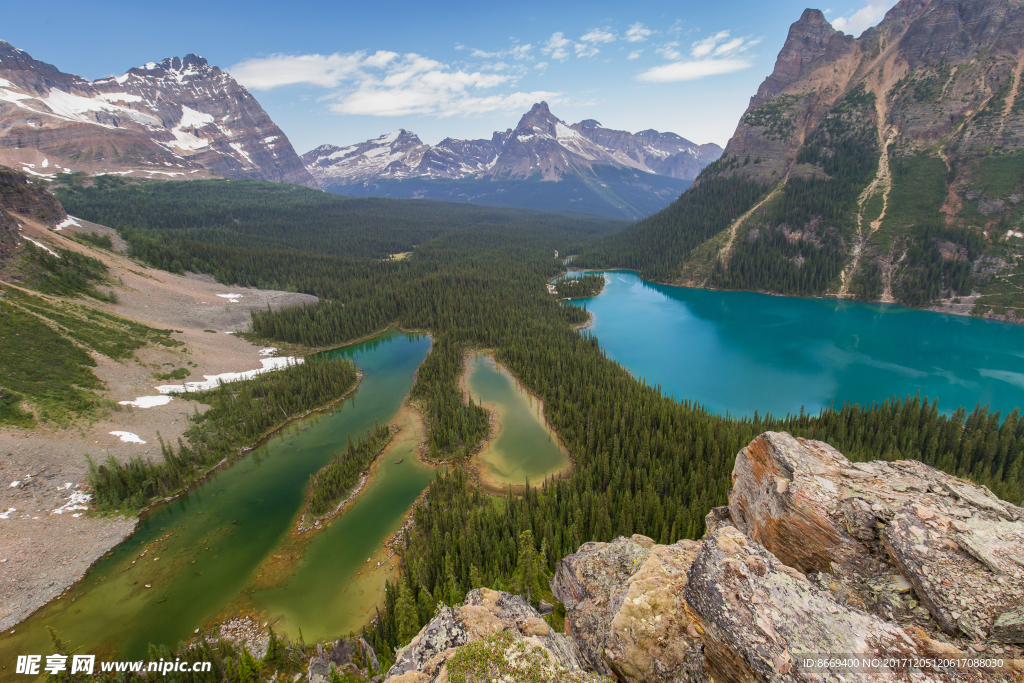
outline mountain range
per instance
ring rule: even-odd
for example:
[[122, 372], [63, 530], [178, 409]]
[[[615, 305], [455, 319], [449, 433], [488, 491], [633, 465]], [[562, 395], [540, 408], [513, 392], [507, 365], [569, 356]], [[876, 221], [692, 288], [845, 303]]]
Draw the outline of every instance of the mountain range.
[[375, 139], [345, 147], [323, 145], [301, 156], [303, 163], [325, 190], [341, 194], [459, 200], [492, 205], [587, 211], [631, 218], [641, 217], [666, 206], [682, 192], [704, 167], [721, 156], [722, 148], [713, 144], [698, 145], [675, 134], [646, 130], [635, 134], [606, 128], [591, 118], [570, 126], [553, 115], [546, 102], [539, 102], [522, 117], [515, 129], [495, 132], [491, 139], [465, 140], [446, 138], [435, 146], [424, 144], [414, 133], [401, 129]]
[[655, 213], [676, 199], [704, 167], [722, 155], [715, 144], [697, 145], [677, 135], [648, 130], [636, 134], [608, 129], [592, 118], [570, 126], [552, 115], [546, 103], [537, 103], [513, 129], [495, 133], [490, 140], [445, 139], [436, 146], [425, 145], [415, 134], [402, 130], [346, 148], [324, 145], [299, 158], [289, 141], [252, 95], [225, 71], [192, 54], [134, 67], [121, 75], [90, 81], [35, 59], [8, 43], [0, 41], [0, 163], [49, 180], [59, 173], [118, 174], [140, 178], [172, 180], [213, 177], [266, 180], [307, 186], [347, 195], [467, 201], [487, 205], [590, 212], [632, 219]]
[[879, 23], [856, 39], [833, 28], [819, 10], [809, 9], [793, 24], [773, 70], [754, 94], [720, 160], [708, 166], [676, 203], [580, 257], [579, 264], [637, 268], [648, 278], [670, 283], [900, 303], [1024, 320], [1024, 275], [1019, 266], [1024, 249], [1024, 101], [1020, 88], [1024, 59], [1024, 6], [999, 0], [900, 0]]
[[212, 176], [259, 179], [317, 187], [284, 134], [251, 95], [226, 72], [191, 54], [182, 59], [176, 57], [134, 68], [120, 76], [88, 81], [40, 61], [0, 40], [0, 163], [39, 176], [51, 178], [58, 172], [115, 173], [143, 178], [180, 179]]

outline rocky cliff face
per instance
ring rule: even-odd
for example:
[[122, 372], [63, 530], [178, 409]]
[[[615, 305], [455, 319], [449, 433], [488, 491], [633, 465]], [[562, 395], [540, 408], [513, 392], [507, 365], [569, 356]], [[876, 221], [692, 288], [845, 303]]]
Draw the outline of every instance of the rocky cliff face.
[[425, 145], [411, 132], [400, 130], [373, 140], [343, 148], [325, 144], [303, 155], [301, 160], [324, 187], [363, 184], [382, 179], [430, 178], [435, 179], [496, 178], [526, 178], [537, 175], [546, 180], [556, 181], [567, 174], [588, 173], [596, 166], [635, 170], [690, 181], [705, 167], [721, 155], [721, 148], [713, 144], [697, 145], [675, 134], [648, 130], [636, 134], [603, 128], [598, 121], [589, 119], [570, 126], [554, 116], [545, 102], [540, 102], [524, 115], [514, 129], [494, 133], [492, 140], [460, 140], [449, 138], [432, 147]]
[[[576, 666], [622, 681], [752, 682], [815, 681], [1024, 681], [1024, 510], [994, 497], [988, 490], [913, 461], [853, 463], [826, 444], [767, 431], [737, 455], [728, 506], [709, 512], [705, 538], [663, 546], [641, 536], [585, 545], [559, 563], [550, 588], [566, 610], [565, 633], [574, 654], [555, 658], [569, 672]], [[407, 680], [438, 680], [439, 658], [451, 660], [467, 640], [445, 636], [427, 653], [421, 644], [430, 632], [449, 631], [447, 612], [431, 623], [398, 659], [405, 664], [389, 673], [392, 681], [416, 671], [427, 677]], [[521, 622], [491, 608], [487, 633]], [[828, 670], [818, 659], [846, 660]], [[480, 601], [481, 592], [474, 590], [466, 605]], [[875, 661], [869, 666], [848, 666], [864, 658]]]
[[261, 179], [317, 187], [286, 138], [252, 96], [228, 74], [195, 55], [171, 58], [129, 70], [123, 75], [90, 82], [38, 61], [7, 43], [0, 41], [0, 162], [38, 176], [51, 177], [60, 171], [85, 171], [91, 173], [113, 173], [165, 179], [180, 179], [212, 176]]
[[15, 255], [15, 250], [24, 239], [19, 235], [21, 231], [20, 223], [10, 212], [31, 217], [52, 228], [57, 226], [67, 219], [67, 215], [58, 201], [42, 187], [33, 182], [27, 175], [0, 165], [0, 268]]

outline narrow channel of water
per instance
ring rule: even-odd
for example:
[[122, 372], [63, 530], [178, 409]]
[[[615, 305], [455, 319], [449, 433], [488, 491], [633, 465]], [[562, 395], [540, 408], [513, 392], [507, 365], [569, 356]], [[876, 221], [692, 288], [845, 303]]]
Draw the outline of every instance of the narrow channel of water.
[[571, 305], [584, 306], [594, 316], [592, 330], [607, 354], [650, 385], [660, 385], [664, 393], [678, 400], [690, 399], [718, 413], [738, 416], [769, 412], [779, 416], [804, 410], [815, 413], [834, 401], [838, 408], [844, 400], [865, 405], [891, 397], [918, 394], [939, 399], [939, 409], [948, 413], [963, 405], [970, 411], [979, 403], [1005, 413], [1024, 405], [1024, 326], [918, 310], [899, 306], [672, 287], [643, 282], [634, 272], [607, 271], [605, 290], [595, 298], [575, 300]]
[[547, 477], [565, 470], [571, 465], [568, 455], [558, 442], [557, 436], [547, 425], [539, 402], [522, 389], [508, 372], [498, 367], [493, 358], [486, 354], [476, 354], [467, 361], [466, 385], [474, 400], [495, 412], [498, 429], [494, 439], [489, 442], [478, 456], [481, 467], [481, 480], [492, 488], [504, 488], [508, 485], [523, 486], [528, 479], [531, 484], [539, 484]]
[[309, 643], [359, 630], [375, 612], [375, 607], [383, 603], [385, 580], [397, 578], [398, 559], [382, 546], [382, 540], [398, 530], [408, 510], [429, 482], [434, 470], [418, 459], [418, 445], [425, 438], [418, 414], [404, 406], [398, 415], [402, 431], [374, 467], [372, 479], [364, 492], [324, 529], [317, 533], [305, 550], [303, 561], [289, 571], [287, 577], [270, 588], [257, 587], [250, 599], [257, 610], [276, 617], [275, 630], [291, 639], [297, 639], [301, 628], [303, 638]]
[[[331, 353], [352, 359], [366, 375], [357, 391], [332, 413], [313, 416], [292, 425], [249, 454], [177, 500], [150, 513], [131, 537], [94, 566], [66, 596], [50, 604], [0, 638], [0, 680], [11, 678], [16, 655], [51, 652], [46, 627], [51, 627], [81, 652], [130, 659], [143, 658], [149, 643], [176, 645], [241, 598], [255, 578], [256, 572], [288, 535], [302, 504], [310, 476], [346, 445], [349, 432], [354, 436], [395, 416], [430, 345], [429, 338], [391, 330], [376, 338]], [[283, 617], [289, 634], [304, 625], [292, 619], [310, 617], [309, 595], [319, 596], [321, 606], [343, 613], [361, 612], [361, 601], [340, 592], [357, 565], [365, 562], [372, 547], [379, 547], [429, 480], [429, 471], [410, 453], [401, 467], [384, 467], [336, 523], [311, 542], [295, 576], [301, 577], [302, 590], [287, 598], [262, 602], [271, 621]], [[353, 621], [319, 619], [303, 634], [342, 635]]]

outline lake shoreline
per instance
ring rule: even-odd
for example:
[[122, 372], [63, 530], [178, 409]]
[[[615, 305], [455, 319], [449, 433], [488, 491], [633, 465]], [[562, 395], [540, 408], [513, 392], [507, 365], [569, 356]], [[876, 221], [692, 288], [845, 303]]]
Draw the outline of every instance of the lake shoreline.
[[[398, 448], [411, 444], [421, 463], [428, 467], [434, 466], [420, 456], [422, 442], [426, 432], [421, 412], [406, 398], [388, 424], [397, 427], [388, 443], [368, 467], [357, 490], [352, 491], [332, 513], [318, 520], [315, 526], [298, 528], [306, 506], [296, 514], [286, 535], [257, 568], [251, 581], [237, 597], [200, 629], [201, 633], [208, 633], [218, 625], [239, 618], [248, 618], [258, 623], [266, 622], [272, 627], [280, 618], [272, 618], [261, 608], [245, 597], [251, 593], [279, 588], [287, 583], [294, 569], [304, 561], [309, 545], [338, 518], [350, 511], [359, 500], [370, 492], [382, 466], [387, 464], [387, 457]], [[394, 578], [400, 570], [395, 563], [387, 562], [398, 553], [395, 546], [409, 526], [413, 510], [426, 494], [425, 489], [402, 515], [398, 530], [386, 535], [368, 560], [369, 567], [361, 567], [353, 578], [357, 580], [383, 571], [382, 580]], [[340, 592], [346, 592], [350, 586], [345, 585]], [[368, 613], [364, 626], [371, 618]]]
[[[546, 416], [544, 409], [544, 402], [524, 385], [511, 370], [497, 359], [495, 349], [481, 349], [467, 352], [463, 360], [463, 371], [458, 384], [466, 397], [471, 398], [468, 382], [472, 359], [479, 354], [489, 356], [500, 373], [504, 373], [514, 380], [516, 387], [538, 406], [544, 428], [556, 441], [558, 448], [568, 457], [568, 466], [553, 475], [557, 478], [562, 478], [570, 475], [576, 464], [571, 453]], [[499, 435], [501, 430], [501, 423], [497, 407], [490, 403], [482, 403], [481, 406], [487, 408], [490, 413], [491, 432], [466, 458], [467, 468], [482, 490], [491, 495], [503, 495], [511, 488], [514, 494], [523, 494], [526, 488], [525, 484], [511, 484], [491, 479], [486, 473], [487, 467], [481, 462], [480, 457]], [[530, 488], [539, 488], [550, 476], [532, 484]]]
[[[837, 301], [860, 304], [896, 307], [961, 317], [1020, 325], [1024, 325], [1024, 318], [1019, 318], [989, 314], [983, 315], [975, 315], [969, 311], [962, 311], [963, 304], [954, 304], [951, 299], [940, 300], [941, 304], [924, 307], [909, 306], [895, 302], [871, 301], [862, 301], [847, 297], [841, 297], [836, 294], [808, 296], [791, 295], [768, 291], [743, 289], [724, 289], [644, 279], [639, 270], [627, 268], [571, 268], [566, 272], [590, 273], [613, 272], [627, 272], [636, 274], [641, 281], [650, 284], [681, 289], [721, 292], [749, 293], [781, 298], [808, 300]], [[975, 298], [973, 294], [961, 298]]]

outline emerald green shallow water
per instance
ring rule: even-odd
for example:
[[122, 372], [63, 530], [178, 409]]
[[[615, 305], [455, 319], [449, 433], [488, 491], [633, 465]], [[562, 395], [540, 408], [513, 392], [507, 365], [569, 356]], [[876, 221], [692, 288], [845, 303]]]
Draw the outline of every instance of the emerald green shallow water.
[[[331, 355], [351, 358], [366, 375], [356, 392], [333, 412], [299, 421], [174, 502], [152, 511], [133, 535], [92, 568], [73, 589], [0, 638], [0, 679], [11, 677], [16, 654], [49, 654], [48, 625], [81, 652], [136, 659], [144, 656], [149, 642], [175, 646], [236, 600], [287, 534], [303, 502], [310, 475], [326, 464], [347, 439], [393, 417], [412, 384], [413, 375], [430, 347], [429, 338], [390, 331], [372, 340], [335, 351]], [[350, 616], [360, 611], [358, 592], [340, 593], [367, 557], [396, 528], [403, 514], [429, 481], [429, 470], [412, 457], [396, 468], [383, 467], [345, 513], [311, 542], [293, 580], [280, 591], [288, 596], [252, 594], [245, 596], [267, 609], [266, 618], [283, 621], [289, 634], [302, 626], [304, 635], [339, 635], [357, 627]]]
[[880, 304], [863, 304], [826, 299], [784, 298], [751, 293], [702, 290], [649, 284], [630, 272], [606, 272], [606, 288], [598, 297], [573, 301], [573, 305], [584, 306], [594, 315], [592, 330], [607, 354], [643, 380], [679, 400], [690, 399], [716, 412], [737, 415], [798, 413], [802, 408], [813, 413], [835, 401], [866, 404], [892, 397], [918, 394], [939, 399], [939, 409], [948, 413], [962, 405], [971, 411], [978, 403], [1006, 413], [1024, 403], [1024, 326]]
[[479, 457], [483, 470], [482, 475], [488, 483], [522, 485], [528, 480], [534, 484], [569, 467], [569, 458], [558, 442], [556, 436], [547, 426], [539, 404], [517, 385], [513, 377], [499, 369], [493, 358], [485, 354], [477, 354], [468, 361], [467, 386], [475, 400], [496, 412], [499, 428], [497, 435], [484, 449]]

